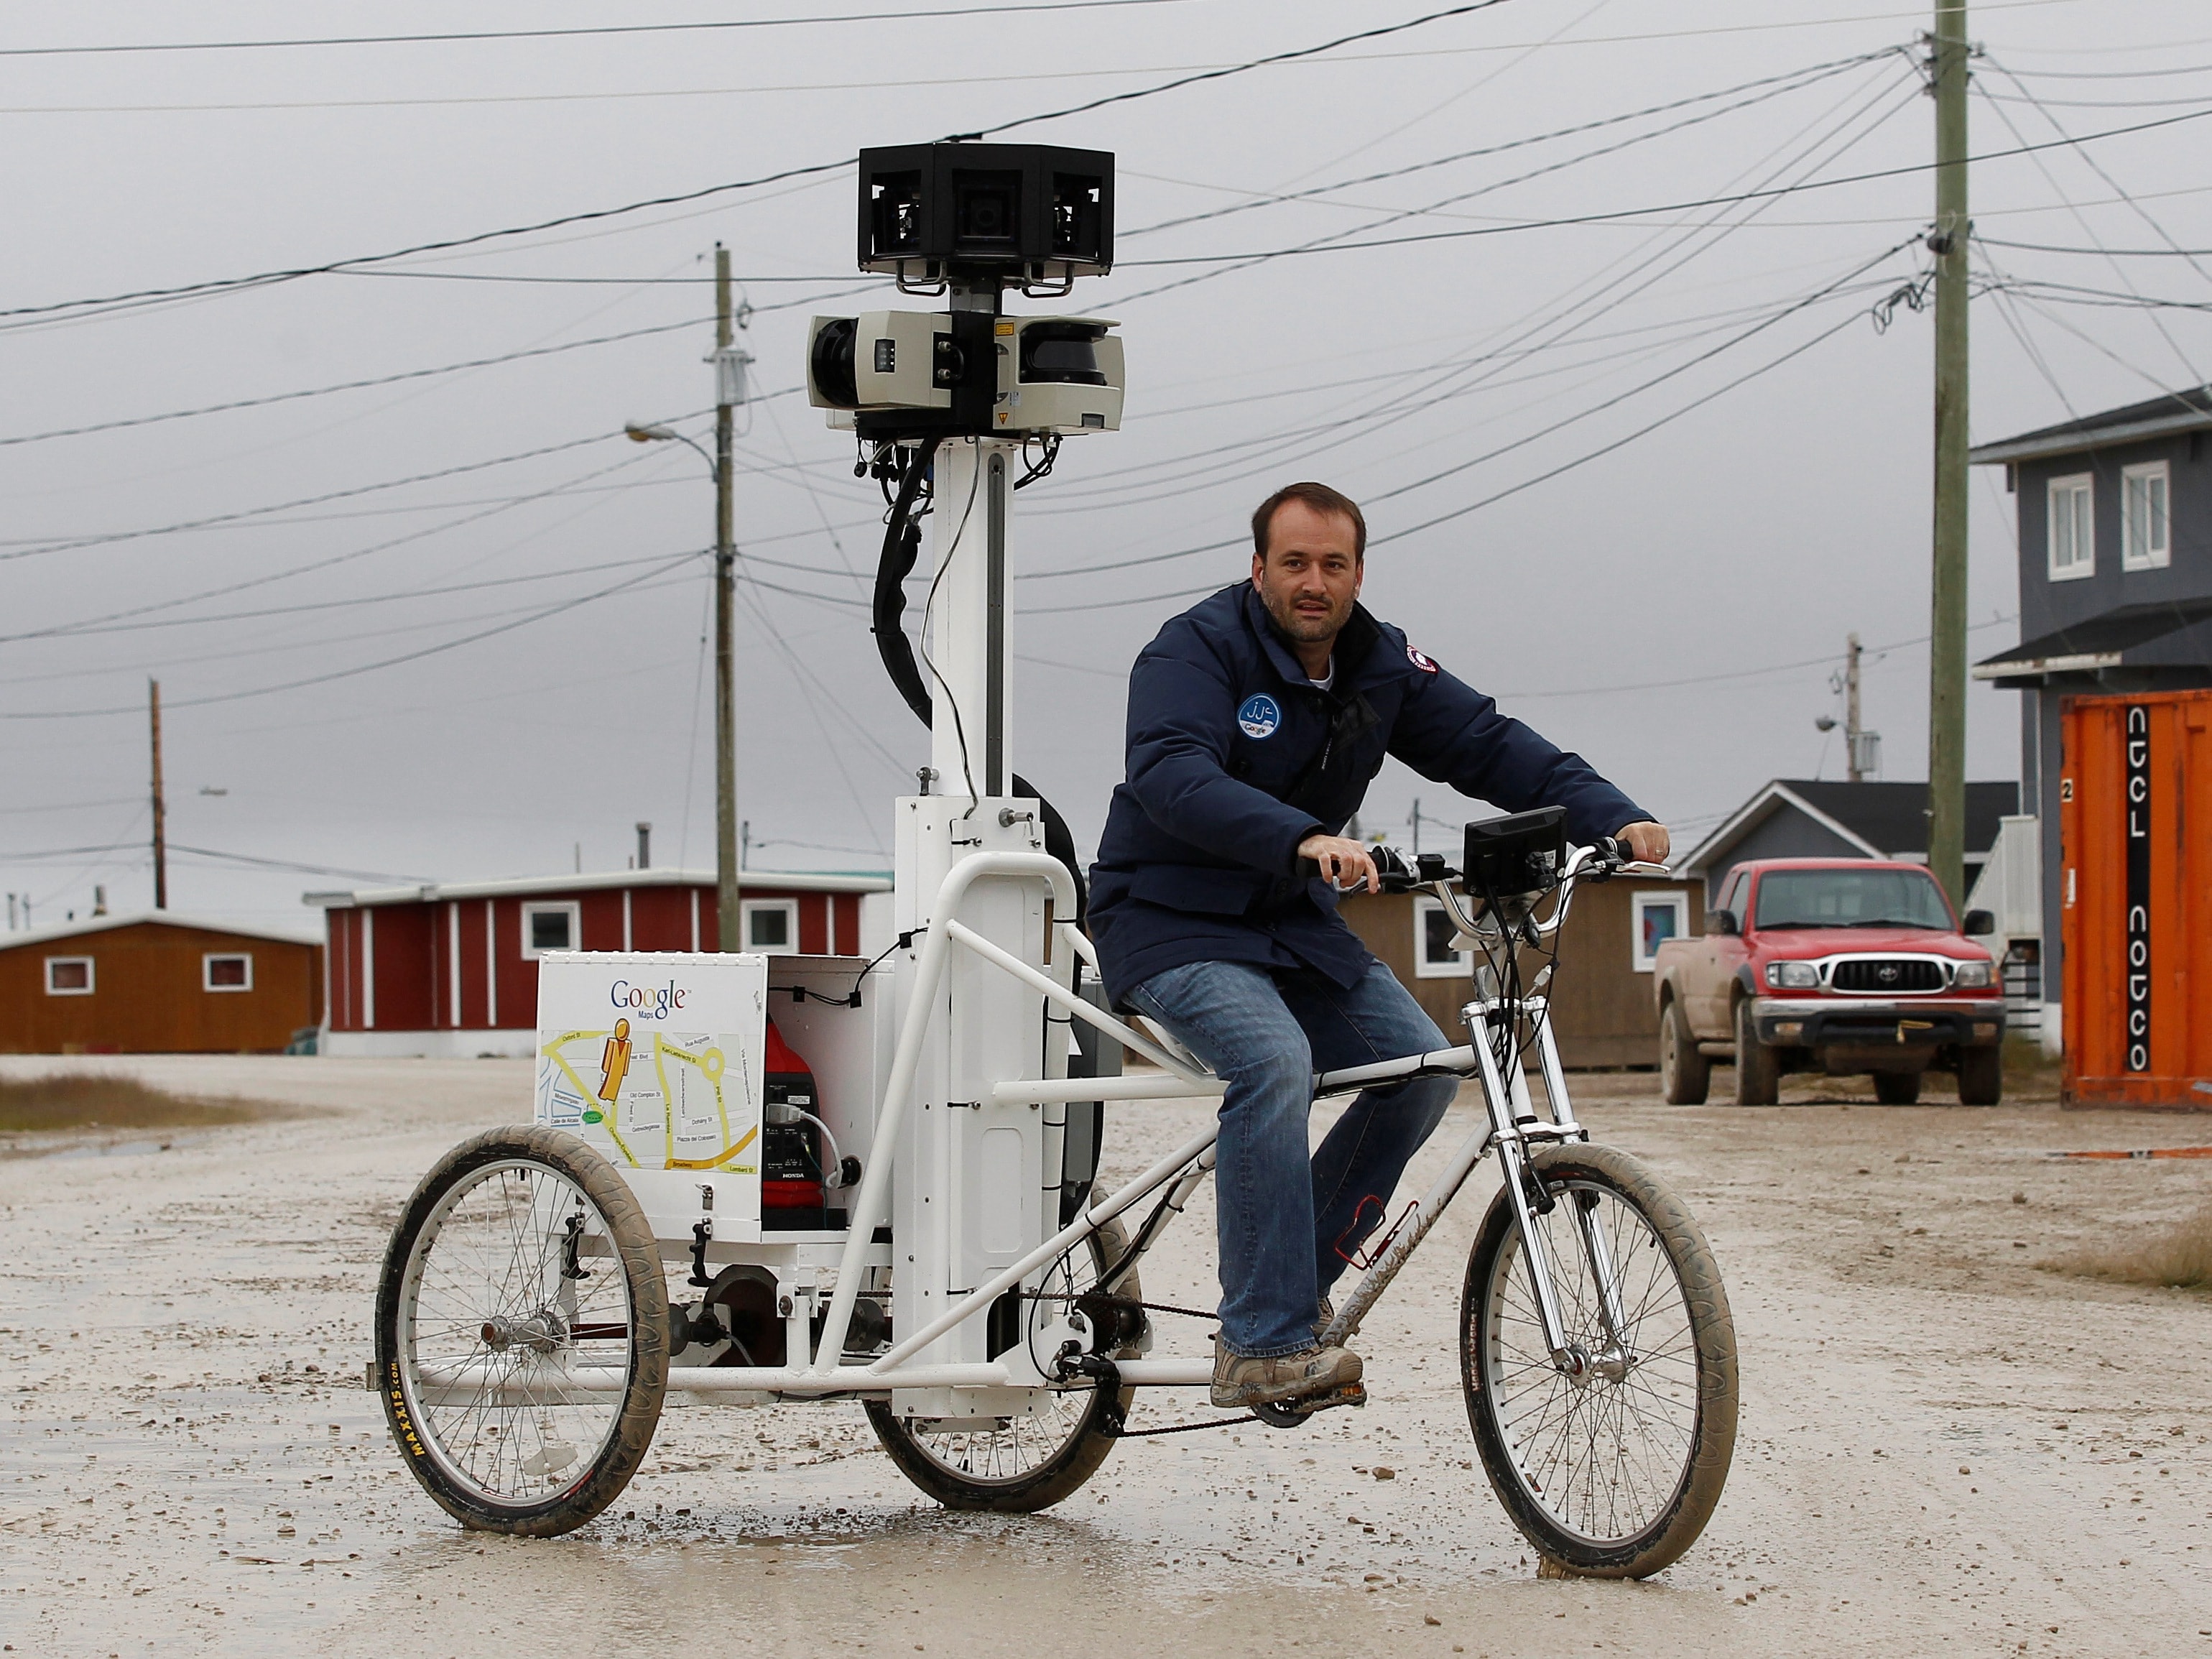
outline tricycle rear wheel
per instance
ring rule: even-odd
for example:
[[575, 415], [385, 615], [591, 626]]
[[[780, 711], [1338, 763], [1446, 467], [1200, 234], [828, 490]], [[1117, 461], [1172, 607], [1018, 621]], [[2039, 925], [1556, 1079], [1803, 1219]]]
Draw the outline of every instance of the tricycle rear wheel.
[[[1112, 1449], [1121, 1420], [1133, 1399], [1134, 1389], [1122, 1388], [1115, 1397], [1086, 1382], [1054, 1393], [1045, 1412], [1036, 1418], [1010, 1417], [981, 1427], [964, 1419], [957, 1427], [937, 1419], [900, 1417], [885, 1401], [865, 1401], [868, 1419], [893, 1463], [923, 1492], [951, 1510], [1011, 1513], [1033, 1513], [1063, 1500], [1086, 1482]], [[1056, 1310], [1067, 1305], [1057, 1298], [1082, 1295], [1128, 1248], [1120, 1224], [1109, 1223], [1078, 1246], [1044, 1287], [1042, 1298], [1024, 1301], [1021, 1328], [1027, 1334], [1041, 1310]], [[1130, 1303], [1141, 1300], [1141, 1289], [1133, 1270], [1115, 1288], [1115, 1295]], [[1133, 1348], [1117, 1346], [1114, 1358], [1133, 1357]]]
[[558, 1536], [589, 1522], [622, 1492], [649, 1449], [663, 1401], [668, 1366], [666, 1289], [651, 1230], [624, 1180], [605, 1158], [576, 1137], [546, 1127], [495, 1128], [462, 1142], [429, 1170], [408, 1200], [387, 1249], [374, 1312], [375, 1374], [389, 1424], [410, 1472], [446, 1512], [471, 1528], [529, 1536]]

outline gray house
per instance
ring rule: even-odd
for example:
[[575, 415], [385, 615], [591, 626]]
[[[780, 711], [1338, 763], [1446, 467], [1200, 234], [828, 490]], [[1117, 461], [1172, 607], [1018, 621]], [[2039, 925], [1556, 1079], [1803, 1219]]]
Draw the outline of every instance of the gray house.
[[[2060, 701], [2068, 695], [2197, 689], [2212, 686], [2212, 387], [2198, 387], [1981, 446], [1969, 452], [1974, 464], [2003, 465], [2008, 491], [2016, 497], [2021, 643], [1976, 665], [1974, 678], [2021, 690], [2022, 808], [2038, 819], [2032, 854], [2024, 840], [2009, 858], [2008, 884], [2040, 893], [2043, 983], [2055, 997], [2062, 981], [2058, 787], [2061, 768]], [[2055, 1046], [2063, 1030], [2054, 1000], [2045, 1003], [2045, 1044]]]
[[[1925, 861], [1929, 789], [1924, 782], [1849, 781], [1786, 779], [1771, 781], [1674, 865], [1677, 872], [1705, 881], [1708, 908], [1717, 903], [1721, 883], [1735, 866], [1754, 860], [1790, 857], [1859, 858]], [[2019, 786], [2008, 781], [1983, 781], [1966, 785], [1966, 861], [1971, 886], [1997, 840], [2006, 817], [2018, 811]]]

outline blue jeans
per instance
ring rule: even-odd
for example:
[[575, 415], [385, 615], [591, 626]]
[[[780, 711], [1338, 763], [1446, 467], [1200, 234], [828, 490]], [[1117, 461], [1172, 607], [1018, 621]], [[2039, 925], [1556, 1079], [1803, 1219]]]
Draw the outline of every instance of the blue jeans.
[[1160, 972], [1130, 994], [1129, 1003], [1171, 1032], [1224, 1080], [1216, 1182], [1223, 1345], [1238, 1356], [1273, 1357], [1311, 1347], [1318, 1301], [1347, 1265], [1341, 1256], [1377, 1226], [1405, 1165], [1441, 1121], [1458, 1087], [1455, 1077], [1423, 1077], [1358, 1094], [1308, 1161], [1308, 1130], [1315, 1073], [1445, 1048], [1443, 1035], [1385, 966], [1377, 963], [1348, 991], [1310, 969], [1275, 970], [1241, 963], [1201, 962]]

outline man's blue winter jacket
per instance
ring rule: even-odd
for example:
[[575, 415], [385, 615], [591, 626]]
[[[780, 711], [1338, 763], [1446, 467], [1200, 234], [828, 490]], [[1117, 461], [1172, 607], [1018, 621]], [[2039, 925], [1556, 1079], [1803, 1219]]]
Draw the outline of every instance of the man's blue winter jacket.
[[1340, 832], [1389, 753], [1429, 778], [1508, 811], [1564, 805], [1570, 837], [1584, 843], [1650, 817], [1577, 756], [1559, 750], [1412, 647], [1402, 632], [1358, 607], [1335, 641], [1331, 690], [1313, 685], [1248, 581], [1224, 589], [1168, 623], [1137, 660], [1129, 685], [1127, 780], [1115, 790], [1092, 875], [1089, 917], [1109, 993], [1117, 1004], [1152, 975], [1195, 961], [1220, 960], [1313, 969], [1348, 988], [1372, 959], [1336, 913], [1336, 894], [1326, 881], [1300, 877], [1296, 848], [1310, 834]]

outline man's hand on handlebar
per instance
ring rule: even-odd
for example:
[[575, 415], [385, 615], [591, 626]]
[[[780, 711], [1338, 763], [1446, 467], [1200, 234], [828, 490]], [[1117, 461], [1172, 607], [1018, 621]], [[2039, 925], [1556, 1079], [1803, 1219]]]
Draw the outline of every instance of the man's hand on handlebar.
[[1615, 832], [1614, 840], [1637, 861], [1663, 865], [1671, 851], [1670, 834], [1663, 825], [1649, 820], [1628, 823]]
[[1369, 892], [1380, 892], [1381, 884], [1376, 865], [1368, 849], [1358, 842], [1342, 836], [1317, 834], [1309, 836], [1297, 846], [1297, 856], [1317, 864], [1319, 875], [1341, 891], [1350, 891], [1364, 886]]

